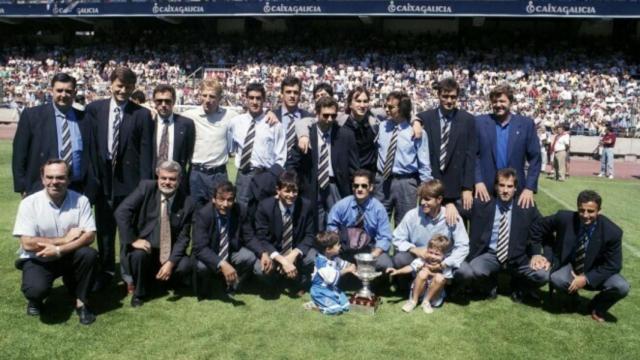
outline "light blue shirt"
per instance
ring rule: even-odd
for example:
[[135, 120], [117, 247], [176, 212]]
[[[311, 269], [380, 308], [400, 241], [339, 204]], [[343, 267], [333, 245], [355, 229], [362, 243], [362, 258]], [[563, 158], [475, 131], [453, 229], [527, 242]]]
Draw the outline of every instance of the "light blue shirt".
[[[382, 203], [373, 197], [369, 197], [365, 202], [363, 206], [364, 218], [364, 230], [375, 242], [375, 247], [381, 249], [387, 253], [391, 245], [391, 229], [387, 213]], [[358, 205], [354, 196], [350, 195], [337, 202], [330, 210], [327, 223], [327, 231], [334, 231], [354, 226], [358, 216]]]
[[[268, 168], [275, 164], [277, 164], [283, 167], [286, 159], [286, 140], [280, 124], [271, 126], [266, 123], [264, 113], [256, 117], [255, 135], [251, 157], [251, 167], [255, 168], [258, 167]], [[244, 141], [252, 121], [252, 117], [250, 113], [246, 113], [235, 117], [231, 121], [231, 136], [233, 140], [233, 149], [236, 154], [235, 159], [235, 164], [236, 168], [240, 168], [240, 164], [244, 147]]]
[[[497, 248], [497, 243], [499, 235], [500, 219], [501, 218], [500, 205], [499, 201], [496, 201], [496, 205], [491, 237], [489, 245], [490, 249], [495, 251]], [[507, 225], [510, 231], [511, 227], [512, 207], [511, 203], [507, 212]]]
[[[428, 139], [423, 129], [421, 139], [413, 139], [413, 129], [406, 120], [397, 125], [398, 127], [398, 134], [396, 152], [392, 169], [392, 173], [398, 175], [409, 175], [419, 173], [420, 180], [424, 182], [432, 179], [429, 156]], [[393, 131], [396, 126], [395, 122], [390, 120], [386, 120], [381, 123], [377, 141], [378, 153], [377, 167], [378, 172], [382, 173]]]
[[448, 278], [453, 277], [453, 270], [459, 267], [469, 253], [469, 239], [461, 218], [458, 215], [458, 222], [453, 226], [448, 226], [445, 217], [445, 207], [441, 208], [436, 218], [432, 218], [425, 214], [419, 205], [406, 213], [402, 220], [393, 233], [393, 244], [399, 252], [405, 252], [414, 247], [426, 247], [431, 239], [436, 235], [443, 235], [448, 237], [452, 241], [452, 245], [450, 249], [445, 255], [443, 263], [446, 267], [443, 271], [443, 275]]
[[73, 108], [70, 108], [65, 115], [54, 105], [53, 106], [56, 120], [56, 124], [58, 147], [58, 154], [59, 158], [62, 158], [63, 143], [62, 138], [63, 137], [62, 130], [63, 122], [65, 117], [67, 118], [70, 134], [70, 138], [72, 150], [71, 156], [72, 160], [71, 181], [80, 181], [82, 172], [82, 161], [83, 141], [79, 126]]

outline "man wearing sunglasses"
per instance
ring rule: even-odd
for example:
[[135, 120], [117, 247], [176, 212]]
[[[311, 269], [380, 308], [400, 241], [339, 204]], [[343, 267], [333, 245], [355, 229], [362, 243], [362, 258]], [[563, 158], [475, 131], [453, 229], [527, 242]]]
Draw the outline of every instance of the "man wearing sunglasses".
[[326, 216], [333, 205], [341, 199], [351, 194], [350, 183], [351, 176], [359, 167], [358, 153], [354, 134], [349, 128], [337, 126], [336, 120], [338, 113], [338, 105], [335, 99], [328, 97], [322, 97], [316, 103], [315, 107], [317, 122], [310, 127], [311, 150], [304, 154], [296, 147], [293, 148], [292, 155], [287, 162], [287, 168], [296, 170], [302, 178], [303, 197], [317, 204], [314, 208], [314, 227], [316, 231], [323, 231], [326, 227]]

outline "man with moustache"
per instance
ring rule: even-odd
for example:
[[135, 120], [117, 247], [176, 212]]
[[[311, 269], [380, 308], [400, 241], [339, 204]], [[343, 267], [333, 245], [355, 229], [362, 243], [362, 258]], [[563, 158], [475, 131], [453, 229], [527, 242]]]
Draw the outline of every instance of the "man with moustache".
[[312, 151], [304, 155], [295, 146], [287, 162], [286, 167], [294, 169], [301, 175], [303, 196], [310, 201], [316, 202], [317, 206], [313, 209], [314, 217], [314, 230], [319, 231], [324, 231], [326, 224], [326, 216], [333, 205], [341, 199], [351, 194], [351, 176], [359, 167], [358, 157], [355, 138], [351, 130], [337, 125], [334, 121], [338, 115], [338, 103], [331, 97], [322, 97], [316, 103], [316, 111], [317, 121], [310, 129]]
[[139, 307], [144, 303], [154, 280], [165, 282], [171, 281], [175, 286], [189, 274], [191, 263], [186, 251], [189, 244], [192, 218], [194, 205], [192, 201], [180, 187], [183, 171], [179, 163], [171, 159], [160, 162], [156, 170], [157, 181], [143, 179], [137, 187], [120, 205], [114, 214], [120, 233], [121, 244], [124, 248], [122, 261], [127, 263], [135, 290], [131, 299], [131, 307]]
[[539, 300], [536, 289], [548, 282], [550, 264], [547, 259], [539, 255], [529, 256], [529, 228], [542, 217], [535, 206], [525, 208], [514, 201], [517, 185], [516, 171], [508, 167], [497, 171], [494, 188], [495, 198], [485, 203], [476, 198], [470, 216], [470, 251], [469, 255], [456, 274], [456, 278], [464, 288], [471, 286], [475, 292], [493, 299], [497, 296], [497, 276], [499, 272], [507, 272], [511, 277], [512, 301], [519, 302], [528, 297]]
[[447, 221], [454, 225], [458, 216], [457, 204], [466, 210], [470, 209], [473, 203], [473, 190], [475, 170], [476, 142], [475, 118], [465, 110], [457, 108], [457, 101], [460, 90], [457, 82], [452, 78], [446, 78], [437, 83], [437, 94], [439, 101], [439, 107], [418, 114], [417, 116], [421, 121], [428, 137], [429, 151], [432, 175], [446, 184], [443, 202], [447, 210]]
[[245, 92], [248, 112], [231, 119], [231, 135], [232, 147], [236, 152], [235, 165], [238, 170], [236, 181], [237, 193], [236, 200], [241, 206], [246, 207], [250, 199], [250, 184], [253, 177], [266, 171], [275, 166], [282, 168], [284, 167], [287, 153], [286, 148], [285, 136], [280, 124], [271, 126], [266, 122], [263, 106], [266, 94], [263, 84], [251, 83], [247, 87]]
[[[115, 273], [115, 246], [116, 224], [113, 214], [125, 197], [131, 194], [141, 180], [153, 178], [153, 121], [149, 110], [128, 100], [134, 90], [136, 82], [136, 75], [130, 68], [118, 67], [110, 75], [112, 98], [92, 102], [86, 108], [86, 121], [90, 122], [92, 137], [92, 156], [91, 160], [99, 187], [96, 197], [95, 207], [98, 247], [100, 255], [102, 273], [96, 281], [95, 290], [99, 290], [109, 284]], [[121, 246], [121, 252], [125, 248]], [[125, 277], [125, 281], [131, 280]]]
[[[537, 190], [537, 185], [541, 167], [541, 159], [539, 141], [533, 120], [527, 117], [511, 113], [510, 109], [514, 100], [513, 90], [508, 84], [501, 84], [492, 89], [489, 96], [493, 110], [493, 114], [481, 115], [476, 118], [477, 152], [475, 167], [475, 197], [487, 203], [491, 198], [488, 189], [492, 186], [498, 170], [509, 167], [515, 169], [517, 176], [517, 185], [518, 205], [526, 208], [534, 205], [534, 194]], [[528, 163], [528, 170], [525, 175], [525, 163]]]

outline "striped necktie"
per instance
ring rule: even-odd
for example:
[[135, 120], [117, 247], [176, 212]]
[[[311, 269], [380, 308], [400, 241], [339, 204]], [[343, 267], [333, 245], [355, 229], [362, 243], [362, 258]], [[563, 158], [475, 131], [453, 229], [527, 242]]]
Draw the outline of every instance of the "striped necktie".
[[70, 129], [69, 122], [65, 115], [61, 115], [62, 121], [62, 141], [60, 155], [61, 159], [65, 161], [70, 169], [72, 168], [72, 149]]
[[219, 234], [220, 236], [219, 249], [220, 249], [218, 254], [220, 258], [220, 261], [227, 261], [229, 256], [229, 239], [228, 232], [227, 223], [226, 219], [220, 218], [220, 230]]
[[398, 132], [398, 128], [399, 127], [395, 126], [391, 136], [389, 145], [385, 162], [384, 161], [383, 171], [382, 175], [384, 180], [388, 179], [391, 175], [394, 162], [397, 145]]
[[293, 113], [289, 112], [287, 115], [289, 119], [288, 126], [287, 124], [286, 138], [287, 150], [287, 154], [290, 154], [295, 145], [296, 139], [294, 122], [295, 118]]
[[358, 211], [356, 220], [354, 224], [354, 227], [359, 228], [364, 228], [364, 212], [361, 206], [359, 205], [357, 205], [357, 211]]
[[169, 199], [161, 195], [160, 225], [160, 263], [163, 264], [169, 259], [171, 250], [171, 232], [169, 216], [169, 211], [168, 201]]
[[168, 136], [169, 124], [169, 119], [163, 119], [163, 128], [161, 137], [159, 145], [158, 158], [159, 163], [168, 160], [169, 156], [169, 140]]
[[496, 252], [498, 260], [502, 265], [506, 262], [508, 257], [509, 237], [510, 234], [508, 220], [507, 218], [509, 209], [507, 206], [499, 206], [499, 210], [501, 214], [499, 222], [499, 228], [497, 246]]
[[115, 175], [115, 170], [117, 163], [118, 152], [119, 146], [119, 133], [122, 120], [121, 109], [117, 105], [114, 110], [115, 114], [115, 118], [113, 124], [113, 138], [111, 151], [112, 163], [112, 170]]
[[330, 178], [329, 175], [329, 151], [327, 143], [328, 139], [327, 134], [322, 135], [323, 142], [320, 148], [320, 157], [318, 163], [318, 182], [320, 190], [324, 190], [328, 186]]
[[250, 165], [255, 136], [255, 127], [256, 123], [255, 119], [251, 119], [251, 123], [244, 140], [244, 145], [241, 158], [240, 165], [240, 170], [248, 170]]
[[585, 230], [583, 234], [580, 238], [579, 245], [577, 249], [575, 254], [575, 258], [573, 264], [574, 273], [579, 275], [584, 273], [584, 265], [586, 254], [586, 245], [588, 238], [588, 231]]
[[451, 121], [443, 116], [443, 121], [444, 123], [442, 129], [441, 137], [440, 156], [439, 162], [440, 170], [444, 172], [445, 164], [446, 164], [447, 148], [449, 139], [450, 127]]
[[293, 243], [293, 230], [292, 217], [289, 209], [287, 209], [283, 217], [284, 227], [283, 237], [282, 244], [282, 251], [283, 255], [287, 255], [291, 252]]

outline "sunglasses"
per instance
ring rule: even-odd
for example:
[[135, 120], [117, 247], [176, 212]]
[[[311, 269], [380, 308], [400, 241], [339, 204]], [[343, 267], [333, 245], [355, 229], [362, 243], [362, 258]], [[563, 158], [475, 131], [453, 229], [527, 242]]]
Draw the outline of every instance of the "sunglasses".
[[321, 115], [323, 119], [335, 119], [337, 118], [337, 114], [323, 114]]
[[369, 186], [369, 184], [354, 184], [356, 183], [352, 184], [352, 187], [355, 189], [361, 188], [362, 189], [367, 189]]
[[165, 103], [169, 104], [173, 103], [173, 100], [171, 99], [154, 99], [154, 103], [159, 104]]

